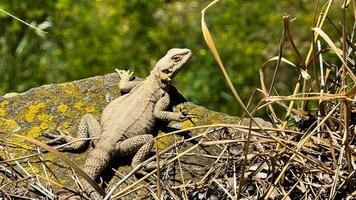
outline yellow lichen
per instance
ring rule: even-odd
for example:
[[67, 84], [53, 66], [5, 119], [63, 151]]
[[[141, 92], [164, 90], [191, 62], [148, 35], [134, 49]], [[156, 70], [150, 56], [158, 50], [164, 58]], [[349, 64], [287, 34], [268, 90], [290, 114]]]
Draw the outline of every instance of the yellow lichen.
[[62, 113], [64, 113], [68, 110], [68, 106], [67, 105], [62, 103], [62, 105], [61, 103], [58, 107], [57, 105], [57, 110]]
[[71, 88], [74, 88], [76, 85], [74, 83], [70, 82], [71, 83], [67, 83], [67, 86]]
[[[162, 150], [168, 147], [168, 145], [172, 144], [172, 141], [174, 141], [175, 137], [174, 135], [165, 135], [167, 136], [159, 137], [160, 138], [156, 140], [155, 146], [156, 144], [158, 148], [160, 150]], [[159, 133], [158, 136], [161, 136], [165, 134], [166, 133]]]
[[43, 171], [39, 168], [36, 166], [33, 165], [29, 166], [25, 166], [24, 169], [28, 172], [38, 175], [42, 175], [43, 173]]
[[132, 170], [132, 168], [130, 166], [126, 165], [122, 166], [120, 166], [118, 170], [123, 173], [125, 174], [131, 172]]
[[95, 111], [95, 108], [91, 105], [89, 105], [89, 106], [85, 108], [85, 111], [90, 113]]
[[3, 108], [9, 104], [9, 101], [5, 99], [6, 100], [3, 100], [0, 104], [0, 117], [1, 117], [5, 116], [6, 112], [7, 111]]
[[56, 130], [58, 126], [57, 123], [53, 122], [50, 122], [48, 125], [48, 131], [52, 131]]
[[207, 119], [206, 118], [207, 122], [207, 123], [212, 124], [221, 123], [222, 121], [222, 117], [218, 115], [220, 114], [216, 113], [210, 113]]
[[199, 121], [199, 119], [197, 118], [191, 118], [190, 120], [186, 120], [182, 122], [182, 127], [183, 129], [192, 127], [196, 126], [196, 125]]
[[33, 122], [37, 112], [39, 112], [37, 111], [45, 107], [45, 104], [41, 102], [42, 103], [39, 103], [35, 105], [30, 105], [28, 109], [28, 111], [25, 115], [25, 117], [26, 121], [31, 122]]
[[67, 95], [71, 95], [75, 92], [77, 88], [76, 89], [76, 84], [72, 83], [67, 83], [63, 88], [65, 92]]
[[48, 129], [48, 127], [49, 127], [47, 123], [41, 123], [40, 126], [41, 129], [44, 130]]
[[63, 89], [66, 89], [67, 85], [67, 83], [61, 83], [57, 85]]
[[5, 114], [6, 113], [4, 109], [2, 108], [0, 108], [0, 117], [3, 117]]
[[72, 90], [67, 90], [65, 92], [69, 95], [71, 95], [75, 92]]
[[68, 129], [70, 125], [70, 123], [68, 122], [64, 122], [62, 125], [63, 128]]
[[47, 114], [43, 113], [44, 114], [39, 114], [38, 117], [39, 120], [43, 122], [51, 122], [53, 120], [54, 116], [51, 116]]
[[81, 101], [79, 101], [74, 104], [74, 108], [79, 109], [83, 107], [84, 103]]
[[63, 88], [61, 89], [68, 90], [68, 88], [74, 88], [76, 85], [73, 83], [63, 83], [58, 85], [61, 87]]
[[6, 119], [0, 118], [0, 129], [4, 131], [5, 132], [11, 132], [18, 128], [18, 124], [13, 120], [9, 119]]
[[36, 138], [40, 136], [41, 131], [41, 127], [39, 126], [35, 126], [31, 128], [28, 132], [27, 136], [31, 138]]
[[9, 104], [9, 101], [8, 100], [4, 100], [0, 103], [0, 107], [4, 107]]

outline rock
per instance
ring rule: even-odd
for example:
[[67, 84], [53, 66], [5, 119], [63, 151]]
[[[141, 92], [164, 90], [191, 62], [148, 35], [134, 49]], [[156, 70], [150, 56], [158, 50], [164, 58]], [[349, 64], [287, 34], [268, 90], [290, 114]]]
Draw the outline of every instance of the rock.
[[[9, 164], [8, 160], [23, 157], [37, 152], [37, 149], [32, 145], [16, 137], [10, 137], [12, 133], [20, 134], [44, 142], [45, 138], [40, 134], [43, 132], [53, 133], [59, 128], [75, 136], [79, 119], [86, 113], [90, 113], [100, 121], [101, 112], [110, 101], [120, 95], [119, 82], [119, 78], [116, 72], [102, 76], [98, 76], [76, 81], [58, 84], [45, 85], [19, 94], [13, 93], [0, 97], [0, 130], [9, 135], [2, 135], [2, 140], [8, 142], [8, 146], [3, 146], [0, 155], [5, 161], [0, 162]], [[192, 113], [197, 114], [200, 118], [186, 121], [182, 123], [176, 122], [172, 122], [167, 125], [158, 125], [162, 127], [185, 128], [200, 125], [206, 125], [220, 123], [239, 123], [239, 118], [227, 115], [222, 113], [211, 111], [203, 107], [187, 102], [183, 103], [184, 98], [172, 87], [172, 95], [174, 95], [175, 102], [173, 102], [175, 109], [185, 109]], [[68, 187], [77, 188], [74, 180], [73, 182], [72, 172], [67, 165], [51, 154], [47, 153], [41, 156], [41, 159], [45, 161], [47, 168], [48, 179], [55, 180]], [[197, 161], [197, 156], [189, 156], [184, 158], [185, 165], [190, 165], [189, 170], [185, 170], [184, 177], [190, 180], [192, 180], [206, 172], [201, 168], [206, 166], [215, 160], [215, 158], [200, 157]], [[44, 167], [35, 155], [26, 159], [19, 160], [24, 169], [18, 169], [21, 174], [39, 174], [43, 177], [46, 177], [43, 168]], [[86, 158], [88, 151], [83, 150], [82, 152], [64, 154], [78, 165], [82, 166]], [[114, 168], [119, 168], [119, 173], [125, 174], [132, 169], [128, 166], [130, 162], [130, 158], [123, 158], [111, 166]], [[158, 149], [162, 150], [174, 142], [175, 137], [172, 135], [158, 140]], [[212, 152], [211, 155], [216, 155], [219, 150], [212, 148], [207, 148], [194, 153]], [[113, 174], [113, 170], [109, 169], [107, 180], [117, 180], [117, 177], [112, 178]], [[249, 120], [245, 120], [242, 124], [248, 124]], [[186, 147], [194, 145], [194, 142]], [[54, 178], [53, 172], [58, 179]], [[160, 134], [162, 134], [162, 130], [159, 130]]]
[[[31, 89], [24, 93], [7, 95], [0, 97], [0, 130], [9, 134], [14, 133], [19, 134], [42, 141], [46, 141], [41, 135], [42, 132], [54, 132], [59, 128], [72, 134], [75, 136], [78, 122], [82, 115], [86, 113], [90, 113], [99, 119], [102, 110], [110, 101], [120, 95], [118, 77], [116, 73], [112, 73], [104, 76], [98, 76], [77, 81], [58, 84], [45, 85], [40, 87]], [[45, 154], [43, 158], [50, 169], [56, 172], [63, 185], [73, 186], [74, 182], [68, 173], [68, 166], [50, 154]], [[11, 141], [17, 144], [7, 147], [7, 151], [11, 153], [11, 157], [3, 151], [0, 152], [0, 156], [6, 160], [25, 156], [34, 153], [34, 147], [28, 143], [15, 137], [11, 137]], [[24, 170], [31, 174], [32, 167], [36, 173], [44, 174], [42, 165], [38, 164], [38, 158], [32, 157], [28, 159], [33, 164], [31, 167], [25, 163], [23, 164]], [[82, 165], [86, 157], [86, 153], [78, 153], [76, 154], [66, 153], [66, 155], [80, 166]], [[20, 172], [25, 173], [21, 169]]]

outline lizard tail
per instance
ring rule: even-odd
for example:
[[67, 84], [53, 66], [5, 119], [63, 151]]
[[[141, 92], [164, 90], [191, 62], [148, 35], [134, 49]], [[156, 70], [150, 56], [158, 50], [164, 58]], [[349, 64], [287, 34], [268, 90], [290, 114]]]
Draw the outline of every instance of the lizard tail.
[[84, 165], [84, 171], [94, 180], [99, 176], [102, 171], [106, 168], [110, 161], [111, 157], [112, 148], [107, 143], [101, 142], [90, 152], [86, 161]]
[[[108, 165], [112, 156], [111, 152], [113, 151], [112, 147], [105, 141], [103, 141], [98, 143], [96, 147], [90, 152], [86, 161], [84, 165], [84, 170], [87, 174], [88, 176], [94, 180], [99, 177], [100, 174]], [[89, 195], [92, 199], [102, 199], [97, 197], [98, 195], [92, 187], [88, 184], [84, 184], [84, 189]], [[93, 197], [95, 196], [96, 198]]]

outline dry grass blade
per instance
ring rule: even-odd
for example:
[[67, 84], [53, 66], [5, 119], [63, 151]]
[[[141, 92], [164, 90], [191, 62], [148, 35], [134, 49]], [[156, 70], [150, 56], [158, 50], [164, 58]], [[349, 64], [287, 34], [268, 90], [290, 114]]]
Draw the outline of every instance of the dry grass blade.
[[317, 129], [333, 114], [338, 107], [340, 105], [336, 105], [332, 111], [324, 118], [320, 124], [319, 124], [307, 135], [298, 143], [297, 148], [293, 151], [293, 155], [291, 156], [289, 160], [284, 166], [282, 170], [279, 175], [274, 182], [274, 183], [270, 189], [267, 193], [264, 199], [268, 199], [268, 198], [271, 194], [275, 188], [273, 185], [277, 185], [284, 175], [290, 164], [293, 159], [294, 161], [295, 156], [297, 156], [297, 154], [296, 154], [303, 146], [306, 142]]
[[154, 141], [155, 145], [156, 155], [156, 159], [157, 165], [156, 163], [157, 173], [157, 181], [156, 179], [157, 185], [157, 196], [160, 197], [161, 195], [161, 186], [160, 181], [161, 183], [160, 176], [160, 171], [161, 171], [159, 163], [160, 163], [159, 154], [158, 144], [156, 138]]
[[348, 7], [351, 1], [352, 0], [347, 0], [346, 2], [345, 0], [342, 6], [343, 9]]
[[61, 188], [63, 188], [74, 193], [76, 192], [76, 191], [61, 184], [52, 180], [47, 178], [48, 177], [44, 177], [40, 175], [37, 175], [38, 177], [46, 181], [47, 182], [57, 186]]
[[[274, 96], [268, 97], [267, 96], [266, 101], [298, 101], [318, 100], [342, 100], [346, 99], [346, 100], [355, 102], [355, 100], [354, 99], [346, 98], [348, 97], [344, 95], [340, 95], [334, 94], [336, 95], [328, 94], [324, 94], [323, 96], [315, 95], [307, 97], [302, 97], [298, 96], [301, 94], [296, 94], [298, 95], [282, 96]], [[307, 92], [306, 94], [308, 94]]]
[[352, 5], [353, 9], [354, 20], [356, 21], [356, 2], [354, 1], [352, 1]]
[[226, 193], [226, 194], [230, 199], [234, 200], [233, 196], [226, 190], [227, 189], [223, 187], [225, 186], [223, 186], [215, 179], [212, 180]]
[[[250, 128], [247, 135], [247, 136], [244, 152], [244, 158], [242, 166], [240, 179], [239, 181], [239, 185], [237, 195], [236, 199], [237, 198], [238, 200], [241, 196], [241, 192], [243, 185], [244, 179], [244, 175], [246, 167], [248, 160], [249, 147], [251, 138], [251, 130]], [[252, 124], [252, 123], [251, 119], [249, 125], [251, 129]]]
[[[318, 17], [318, 22], [316, 27], [321, 29], [327, 17], [330, 10], [331, 6], [333, 2], [333, 0], [329, 0], [326, 5], [325, 7], [325, 11], [322, 11], [320, 14], [319, 19]], [[313, 37], [314, 40], [311, 45], [307, 56], [305, 60], [305, 65], [307, 66], [312, 55], [314, 43], [315, 42], [317, 41], [318, 37], [319, 34], [316, 32]]]
[[303, 57], [296, 46], [296, 45], [291, 34], [289, 26], [289, 17], [291, 16], [287, 16], [283, 18], [284, 25], [287, 35], [292, 46], [293, 51], [294, 51], [297, 56], [302, 67], [305, 68], [305, 63], [303, 63]]
[[228, 85], [234, 96], [237, 101], [243, 109], [244, 111], [259, 128], [263, 129], [259, 123], [255, 120], [242, 101], [235, 88], [234, 87], [232, 82], [227, 72], [216, 48], [213, 40], [209, 30], [205, 22], [205, 13], [207, 9], [219, 1], [220, 0], [216, 0], [212, 2], [201, 11], [202, 16], [201, 19], [201, 25], [204, 38], [216, 61], [217, 61], [224, 76], [228, 84]]
[[0, 9], [0, 11], [6, 14], [7, 15], [8, 15], [13, 18], [30, 27], [42, 33], [47, 33], [47, 32], [40, 29], [28, 23], [23, 20], [22, 20], [19, 18], [9, 13], [2, 9]]
[[271, 58], [262, 64], [259, 70], [260, 80], [261, 88], [266, 96], [268, 96], [268, 91], [266, 87], [265, 80], [265, 69], [268, 63], [272, 61], [278, 61], [280, 58], [280, 61], [292, 66], [293, 67], [300, 72], [300, 73], [304, 79], [310, 79], [311, 76], [308, 73], [308, 72], [300, 68], [297, 68], [297, 66], [295, 64], [283, 57], [276, 56]]
[[28, 176], [28, 177], [21, 178], [12, 182], [7, 183], [0, 186], [0, 192], [2, 190], [9, 185], [18, 183], [24, 181], [28, 180], [29, 179], [34, 178], [32, 176]]
[[[186, 183], [184, 176], [182, 167], [180, 159], [178, 157], [177, 161], [178, 161], [179, 172], [181, 177], [182, 185], [183, 183], [183, 194], [184, 194], [183, 198], [184, 200], [188, 200], [188, 197], [186, 188], [184, 186], [186, 184], [185, 181]], [[175, 138], [175, 150], [176, 154], [180, 154], [179, 153], [178, 149], [177, 146], [176, 136]]]
[[337, 56], [338, 56], [340, 60], [346, 68], [349, 73], [349, 74], [352, 79], [355, 84], [356, 82], [356, 78], [354, 74], [350, 68], [348, 67], [346, 62], [340, 52], [344, 52], [343, 51], [336, 47], [336, 46], [325, 32], [319, 28], [313, 28], [312, 30], [318, 33], [328, 44], [332, 49]]
[[[97, 185], [95, 181], [90, 178], [81, 168], [69, 159], [64, 155], [57, 150], [46, 144], [35, 139], [31, 138], [21, 135], [15, 134], [11, 134], [11, 135], [25, 140], [48, 151], [54, 155], [56, 157], [60, 159], [70, 166], [87, 181], [99, 194], [103, 195], [106, 193], [105, 192], [102, 188]], [[2, 134], [8, 134], [6, 133], [0, 132]]]

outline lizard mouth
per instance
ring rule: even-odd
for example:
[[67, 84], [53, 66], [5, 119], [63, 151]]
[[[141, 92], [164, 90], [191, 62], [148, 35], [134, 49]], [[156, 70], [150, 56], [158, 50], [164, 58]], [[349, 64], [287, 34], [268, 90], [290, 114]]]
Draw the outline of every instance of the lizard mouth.
[[163, 82], [170, 82], [171, 81], [171, 77], [173, 73], [168, 73], [168, 74], [160, 72], [160, 77]]
[[185, 57], [183, 57], [184, 63], [183, 64], [187, 62], [192, 56], [192, 51], [190, 49], [186, 49], [188, 50], [184, 53], [181, 54]]

